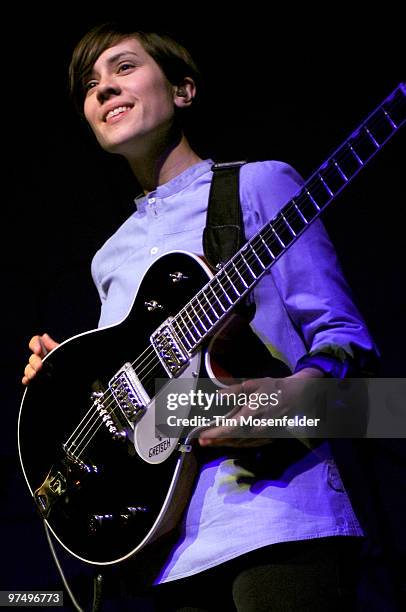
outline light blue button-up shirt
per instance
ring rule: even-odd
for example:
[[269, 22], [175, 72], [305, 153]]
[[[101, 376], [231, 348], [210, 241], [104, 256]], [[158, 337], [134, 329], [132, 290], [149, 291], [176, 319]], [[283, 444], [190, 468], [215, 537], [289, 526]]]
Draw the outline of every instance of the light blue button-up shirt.
[[[323, 443], [316, 451], [306, 451], [299, 457], [281, 463], [278, 473], [252, 480], [246, 467], [226, 454], [202, 466], [195, 489], [183, 521], [182, 537], [173, 550], [157, 581], [167, 581], [191, 575], [254, 549], [273, 543], [337, 535], [363, 535], [352, 508], [327, 443]], [[299, 358], [310, 351], [343, 350], [351, 356], [357, 348], [372, 350], [373, 344], [365, 325], [352, 300], [332, 246], [320, 221], [316, 221], [268, 272], [254, 290], [256, 313], [251, 325], [273, 353], [293, 369]], [[145, 270], [158, 257], [169, 251], [180, 249], [201, 254], [211, 177], [211, 160], [206, 160], [193, 166], [147, 195], [136, 198], [136, 210], [94, 256], [92, 272], [102, 303], [100, 326], [117, 323], [127, 315]], [[244, 220], [245, 235], [249, 240], [297, 192], [303, 182], [291, 167], [281, 162], [267, 161], [243, 165], [240, 172], [240, 196]]]

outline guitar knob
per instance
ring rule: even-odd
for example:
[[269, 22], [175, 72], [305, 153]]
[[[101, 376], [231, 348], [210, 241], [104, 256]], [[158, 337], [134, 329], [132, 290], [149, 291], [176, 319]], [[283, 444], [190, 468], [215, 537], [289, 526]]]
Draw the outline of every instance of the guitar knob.
[[177, 283], [178, 283], [182, 280], [186, 280], [189, 278], [181, 272], [177, 271], [179, 272], [171, 273], [170, 272], [169, 277], [174, 284]]
[[111, 525], [114, 519], [113, 514], [92, 514], [89, 519], [88, 524], [88, 529], [91, 534], [96, 534], [99, 530], [107, 525]]
[[152, 301], [148, 301], [144, 302], [144, 305], [148, 308], [146, 309], [150, 312], [160, 309], [161, 311], [163, 308], [163, 306], [159, 304], [156, 300], [150, 300]]

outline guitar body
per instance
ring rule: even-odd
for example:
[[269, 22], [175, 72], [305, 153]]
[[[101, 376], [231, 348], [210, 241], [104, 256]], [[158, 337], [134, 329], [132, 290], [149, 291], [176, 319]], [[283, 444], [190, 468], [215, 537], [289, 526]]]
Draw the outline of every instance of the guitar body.
[[[187, 504], [198, 465], [190, 440], [156, 437], [154, 413], [155, 381], [159, 379], [169, 385], [174, 382], [151, 346], [150, 335], [169, 317], [177, 312], [212, 277], [209, 269], [198, 257], [175, 251], [155, 261], [144, 277], [129, 314], [120, 324], [75, 336], [62, 344], [45, 358], [42, 369], [26, 390], [20, 412], [18, 430], [19, 453], [26, 481], [40, 511], [57, 540], [73, 555], [89, 563], [109, 564], [124, 560], [175, 526]], [[243, 324], [241, 317], [233, 315], [217, 335], [209, 339], [200, 351], [193, 355], [181, 374], [186, 384], [218, 373], [239, 377], [254, 376], [253, 363], [258, 377], [266, 374], [287, 375], [287, 368], [272, 358], [247, 323]], [[150, 399], [132, 427], [127, 423], [128, 436], [115, 436], [118, 394], [113, 398], [109, 385], [125, 363], [134, 364], [140, 354], [142, 390]], [[149, 367], [145, 366], [145, 353], [149, 355]]]

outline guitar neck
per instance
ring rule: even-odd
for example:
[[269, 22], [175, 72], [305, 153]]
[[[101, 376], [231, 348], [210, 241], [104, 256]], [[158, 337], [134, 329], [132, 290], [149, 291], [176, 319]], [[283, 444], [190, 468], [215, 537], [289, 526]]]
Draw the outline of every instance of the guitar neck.
[[357, 175], [400, 128], [406, 121], [406, 83], [401, 83], [367, 118], [321, 166], [306, 182], [290, 201], [281, 209], [273, 219], [269, 222], [235, 254], [182, 310], [174, 317], [172, 324], [187, 350], [193, 353], [206, 338], [231, 311], [256, 285], [262, 277], [348, 184]]

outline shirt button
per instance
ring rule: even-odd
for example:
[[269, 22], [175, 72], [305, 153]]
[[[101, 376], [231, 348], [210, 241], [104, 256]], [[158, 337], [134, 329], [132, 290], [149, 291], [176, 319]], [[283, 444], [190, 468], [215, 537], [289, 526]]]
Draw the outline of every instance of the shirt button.
[[156, 199], [157, 198], [152, 197], [148, 199], [148, 202], [151, 204], [155, 203]]
[[156, 247], [152, 247], [150, 250], [150, 254], [152, 255], [155, 255], [158, 251], [159, 250], [158, 247], [154, 246]]

